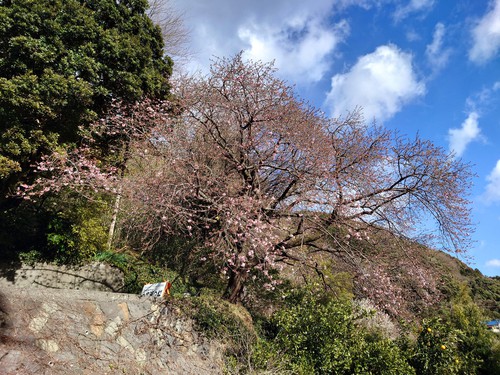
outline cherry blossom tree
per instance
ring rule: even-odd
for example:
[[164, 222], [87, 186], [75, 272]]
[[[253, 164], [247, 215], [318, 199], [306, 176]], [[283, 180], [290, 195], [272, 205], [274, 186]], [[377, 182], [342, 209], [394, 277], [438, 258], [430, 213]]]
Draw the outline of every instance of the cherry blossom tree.
[[[467, 249], [471, 227], [467, 195], [472, 175], [468, 166], [431, 143], [418, 137], [411, 139], [377, 125], [365, 123], [359, 110], [355, 109], [348, 117], [331, 119], [295, 95], [294, 88], [277, 77], [272, 64], [245, 61], [240, 53], [233, 58], [215, 60], [208, 75], [185, 76], [172, 83], [176, 102], [166, 110], [148, 105], [140, 105], [126, 115], [116, 115], [104, 120], [93, 139], [127, 138], [126, 147], [126, 173], [122, 173], [121, 193], [127, 202], [127, 217], [123, 224], [123, 233], [139, 233], [141, 250], [153, 248], [161, 240], [170, 236], [182, 237], [197, 245], [190, 248], [191, 255], [216, 265], [227, 279], [226, 298], [234, 303], [240, 300], [245, 285], [253, 278], [265, 276], [271, 289], [275, 282], [272, 271], [291, 261], [315, 268], [312, 253], [349, 254], [360, 247], [352, 246], [358, 240], [369, 241], [374, 230], [389, 230], [399, 236], [421, 239], [418, 227], [445, 250], [462, 251]], [[133, 129], [132, 135], [123, 129]]]
[[[467, 196], [471, 175], [468, 167], [429, 142], [419, 138], [409, 139], [379, 126], [365, 124], [358, 110], [344, 118], [331, 119], [296, 96], [292, 87], [276, 77], [272, 64], [244, 62], [240, 53], [235, 58], [215, 60], [208, 76], [183, 77], [177, 84], [176, 95], [183, 109], [181, 116], [173, 118], [167, 133], [155, 136], [156, 141], [138, 146], [141, 150], [133, 160], [135, 173], [127, 182], [127, 196], [141, 213], [134, 222], [135, 229], [142, 225], [150, 241], [169, 234], [180, 234], [197, 240], [201, 248], [209, 250], [209, 259], [218, 265], [228, 280], [225, 296], [232, 302], [238, 301], [246, 282], [258, 273], [269, 276], [269, 286], [274, 285], [269, 271], [288, 261], [308, 262], [302, 249], [331, 252], [348, 249], [350, 239], [369, 239], [370, 228], [383, 228], [408, 237], [419, 235], [415, 229], [421, 221], [434, 221], [436, 232], [429, 233], [447, 250], [464, 251], [469, 237], [470, 223]], [[328, 235], [333, 241], [323, 241]], [[332, 232], [331, 227], [342, 228]]]

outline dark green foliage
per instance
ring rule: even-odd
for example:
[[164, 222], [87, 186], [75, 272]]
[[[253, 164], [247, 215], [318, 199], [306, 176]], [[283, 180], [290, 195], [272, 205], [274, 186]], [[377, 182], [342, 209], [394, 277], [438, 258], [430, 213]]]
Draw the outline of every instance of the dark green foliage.
[[474, 297], [475, 303], [488, 313], [488, 318], [500, 318], [500, 278], [490, 278], [482, 275], [479, 270], [472, 270], [471, 268], [464, 266], [461, 270], [461, 274], [468, 277], [468, 285]]
[[139, 294], [145, 284], [152, 283], [156, 283], [168, 280], [173, 284], [170, 290], [172, 297], [177, 297], [181, 296], [185, 293], [196, 294], [196, 288], [189, 284], [174, 270], [160, 260], [128, 252], [118, 252], [113, 250], [109, 251], [105, 250], [98, 253], [93, 257], [93, 260], [110, 264], [120, 269], [124, 275], [124, 287], [122, 292], [128, 293]]
[[96, 254], [104, 249], [107, 241], [107, 228], [105, 224], [104, 217], [100, 215], [102, 208], [106, 207], [106, 203], [102, 201], [100, 202], [93, 202], [80, 206], [74, 202], [72, 206], [73, 210], [62, 210], [56, 213], [48, 224], [46, 231], [47, 245], [46, 252], [50, 259], [60, 264], [75, 263], [92, 259]]
[[276, 313], [272, 320], [275, 327], [276, 336], [266, 343], [259, 344], [267, 350], [257, 350], [258, 355], [264, 355], [265, 361], [260, 358], [255, 359], [257, 364], [269, 361], [272, 357], [280, 356], [290, 371], [297, 374], [410, 374], [414, 373], [396, 344], [391, 341], [361, 327], [357, 323], [358, 319], [366, 314], [355, 307], [349, 299], [334, 299], [327, 297], [317, 298], [310, 294], [305, 294], [299, 303], [294, 298], [294, 303], [287, 308], [283, 309]]
[[111, 251], [104, 251], [95, 255], [94, 260], [116, 266], [117, 267], [121, 269], [125, 268], [130, 261], [130, 257], [123, 253], [119, 253]]
[[194, 320], [196, 329], [209, 338], [219, 340], [224, 346], [227, 373], [234, 373], [239, 374], [249, 370], [248, 366], [257, 337], [250, 315], [243, 306], [232, 304], [227, 301], [220, 299], [219, 294], [214, 294], [207, 290], [204, 290], [201, 295], [190, 299], [183, 308]]
[[146, 0], [115, 1], [111, 0], [13, 0], [0, 3], [0, 188], [1, 200], [22, 176], [26, 177], [33, 162], [38, 161], [41, 155], [55, 149], [56, 145], [77, 141], [79, 126], [87, 124], [105, 109], [112, 99], [123, 99], [131, 102], [146, 96], [164, 99], [168, 93], [168, 78], [171, 72], [172, 61], [163, 55], [163, 42], [160, 29], [144, 14], [148, 5]]
[[27, 252], [34, 249], [39, 249], [44, 245], [46, 240], [44, 231], [46, 227], [49, 214], [44, 210], [32, 206], [26, 202], [22, 202], [19, 206], [11, 209], [2, 211], [0, 215], [0, 255], [2, 259], [9, 260], [13, 260], [17, 258], [19, 252]]
[[427, 375], [452, 374], [458, 374], [461, 364], [457, 349], [457, 345], [458, 339], [455, 331], [446, 326], [441, 319], [435, 318], [424, 322], [421, 332], [418, 337], [412, 360], [413, 365], [417, 371], [417, 374]]
[[125, 277], [125, 283], [124, 292], [137, 294], [140, 293], [145, 284], [161, 282], [168, 280], [172, 283], [171, 293], [174, 295], [181, 295], [188, 290], [188, 286], [184, 284], [182, 279], [178, 278], [176, 273], [170, 269], [152, 262], [142, 260], [132, 256], [125, 256], [126, 261], [124, 262], [119, 259], [109, 260], [111, 264], [118, 266], [124, 273]]
[[474, 304], [467, 289], [462, 286], [457, 296], [452, 302], [449, 308], [442, 311], [441, 316], [425, 320], [411, 355], [411, 362], [419, 374], [425, 375], [454, 374], [494, 374], [500, 372], [500, 362], [499, 339], [497, 335], [486, 330], [483, 317], [478, 306]]
[[[90, 201], [67, 194], [62, 194], [57, 199], [49, 198], [35, 210], [30, 210], [26, 207], [10, 210], [0, 223], [5, 220], [7, 229], [10, 236], [4, 236], [0, 244], [3, 255], [15, 257], [17, 252], [22, 259], [31, 263], [36, 261], [49, 262], [60, 264], [74, 264], [92, 260], [97, 253], [101, 252], [105, 249], [108, 236], [107, 217], [101, 213], [106, 211], [108, 203], [104, 198], [96, 196], [94, 200]], [[11, 243], [11, 238], [15, 238], [15, 243]], [[21, 214], [15, 215], [19, 210]]]
[[200, 244], [194, 239], [177, 236], [165, 236], [159, 241], [147, 252], [142, 251], [141, 244], [143, 234], [132, 227], [128, 227], [131, 228], [127, 232], [126, 242], [118, 242], [116, 247], [127, 247], [141, 253], [141, 261], [160, 267], [168, 268], [177, 274], [184, 285], [189, 285], [186, 291], [192, 294], [196, 294], [198, 289], [206, 287], [213, 289], [220, 289], [221, 294], [225, 283], [220, 278], [218, 270], [212, 262], [203, 260], [208, 255], [202, 251], [194, 253], [193, 248]]
[[287, 306], [276, 312], [270, 322], [264, 325], [266, 334], [254, 344], [251, 361], [253, 368], [270, 370], [269, 363], [286, 373], [301, 374], [412, 374], [422, 375], [457, 374], [483, 375], [500, 373], [500, 341], [499, 336], [486, 330], [480, 310], [473, 302], [466, 288], [462, 288], [448, 309], [444, 309], [439, 315], [424, 321], [417, 338], [407, 333], [402, 333], [396, 341], [383, 336], [381, 332], [360, 324], [360, 319], [370, 313], [365, 310], [361, 310], [347, 298], [333, 299], [327, 296], [302, 290], [289, 296]]
[[240, 330], [245, 328], [240, 320], [232, 311], [235, 307], [225, 301], [212, 297], [211, 299], [209, 295], [205, 295], [194, 300], [194, 303], [196, 307], [196, 312], [194, 316], [196, 323], [196, 327], [208, 337], [211, 338], [225, 336], [231, 336], [238, 335]]

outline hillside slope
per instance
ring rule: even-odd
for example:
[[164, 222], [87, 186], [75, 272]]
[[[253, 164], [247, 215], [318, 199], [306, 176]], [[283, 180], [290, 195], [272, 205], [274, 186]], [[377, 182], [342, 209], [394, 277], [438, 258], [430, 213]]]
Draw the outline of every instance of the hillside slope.
[[[222, 374], [224, 366], [224, 346], [198, 332], [195, 324], [180, 308], [191, 303], [180, 294], [164, 303], [132, 294], [117, 293], [123, 289], [123, 274], [116, 268], [99, 263], [76, 267], [35, 264], [30, 266], [17, 263], [0, 267], [0, 366], [5, 374], [154, 374], [158, 373], [181, 374]], [[467, 285], [477, 305], [483, 309], [486, 318], [500, 318], [500, 279], [487, 277], [450, 255], [382, 234], [375, 242], [354, 244], [350, 253], [336, 252], [318, 254], [302, 249], [315, 269], [297, 264], [284, 267], [283, 276], [298, 284], [318, 277], [318, 270], [329, 284], [339, 290], [350, 288], [356, 299], [368, 299], [395, 322], [399, 319], [416, 322], [425, 317], [435, 315], [441, 306], [454, 297], [462, 285]], [[248, 298], [244, 303], [255, 311], [255, 303], [260, 300], [261, 312], [274, 310], [272, 304], [280, 301], [275, 296], [268, 300], [260, 293], [249, 286]]]
[[[296, 264], [284, 267], [286, 277], [299, 283], [306, 279], [317, 278], [317, 274], [321, 273], [321, 280], [331, 284], [332, 288], [346, 287], [345, 279], [357, 299], [369, 299], [381, 310], [397, 320], [415, 321], [433, 314], [446, 302], [452, 300], [464, 285], [469, 289], [474, 300], [488, 318], [500, 318], [500, 278], [488, 277], [473, 269], [456, 257], [441, 251], [432, 249], [413, 241], [398, 237], [385, 230], [373, 230], [369, 234], [370, 240], [350, 240], [343, 243], [338, 239], [344, 237], [338, 235], [315, 245], [327, 251], [319, 251], [315, 248], [302, 248], [292, 255], [305, 260], [304, 265]], [[343, 281], [339, 279], [339, 275], [344, 275]]]

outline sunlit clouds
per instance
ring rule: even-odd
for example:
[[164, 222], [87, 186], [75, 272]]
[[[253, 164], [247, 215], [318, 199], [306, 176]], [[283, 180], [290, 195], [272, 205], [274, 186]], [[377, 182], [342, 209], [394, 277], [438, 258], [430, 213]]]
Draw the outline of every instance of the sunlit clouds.
[[449, 141], [449, 150], [455, 153], [455, 155], [459, 157], [463, 155], [467, 147], [472, 141], [476, 140], [480, 137], [481, 131], [478, 122], [479, 116], [477, 112], [471, 112], [466, 119], [462, 124], [460, 128], [453, 128], [448, 131]]
[[469, 52], [469, 59], [475, 63], [482, 64], [490, 60], [496, 56], [500, 49], [500, 0], [495, 0], [490, 3], [490, 9], [476, 24], [472, 31], [473, 44]]
[[498, 160], [494, 168], [491, 172], [486, 178], [487, 182], [486, 190], [482, 198], [488, 203], [496, 203], [500, 202], [500, 160]]
[[190, 1], [179, 2], [178, 6], [185, 10], [189, 9], [189, 15], [194, 18], [186, 18], [192, 30], [192, 47], [197, 53], [187, 70], [205, 69], [209, 64], [209, 60], [215, 57], [226, 57], [244, 51], [245, 57], [266, 62], [274, 61], [282, 76], [293, 82], [299, 83], [318, 82], [330, 67], [331, 60], [339, 43], [349, 34], [349, 25], [345, 20], [338, 20], [332, 25], [329, 18], [332, 14], [334, 4], [344, 7], [353, 3], [351, 0], [345, 3], [332, 0], [321, 0], [312, 2], [276, 0], [271, 2], [262, 0], [250, 2], [238, 2], [222, 0], [214, 0], [209, 3]]
[[263, 30], [256, 25], [252, 25], [240, 28], [238, 35], [249, 47], [245, 52], [245, 56], [254, 60], [269, 61], [276, 60], [276, 66], [282, 75], [293, 78], [297, 82], [315, 82], [321, 80], [329, 67], [329, 57], [335, 50], [338, 43], [342, 41], [349, 32], [349, 27], [346, 21], [341, 21], [334, 25], [323, 25], [319, 19], [297, 19], [279, 28], [270, 27]]
[[413, 68], [412, 55], [401, 50], [396, 45], [388, 44], [377, 48], [374, 52], [361, 57], [357, 62], [347, 73], [335, 75], [332, 79], [330, 91], [327, 96], [326, 102], [330, 109], [333, 116], [337, 117], [345, 115], [349, 111], [358, 106], [362, 107], [364, 116], [369, 121], [375, 119], [381, 122], [392, 117], [402, 109], [403, 105], [425, 94], [425, 83], [419, 80]]

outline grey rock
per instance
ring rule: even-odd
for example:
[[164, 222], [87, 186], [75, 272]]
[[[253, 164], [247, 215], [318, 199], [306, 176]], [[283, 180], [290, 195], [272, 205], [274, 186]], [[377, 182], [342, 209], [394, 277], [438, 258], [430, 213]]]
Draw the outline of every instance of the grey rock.
[[[45, 277], [26, 269], [15, 275], [14, 282], [4, 279], [0, 281], [0, 369], [2, 374], [160, 374], [223, 374], [222, 345], [214, 341], [210, 341], [193, 330], [193, 322], [182, 315], [177, 308], [172, 308], [163, 301], [126, 294], [95, 290], [43, 288], [39, 285], [29, 288], [27, 281], [55, 285], [59, 282], [75, 286], [75, 281], [65, 277], [51, 277], [58, 272], [51, 269]], [[103, 270], [102, 266], [94, 266], [95, 270]]]

